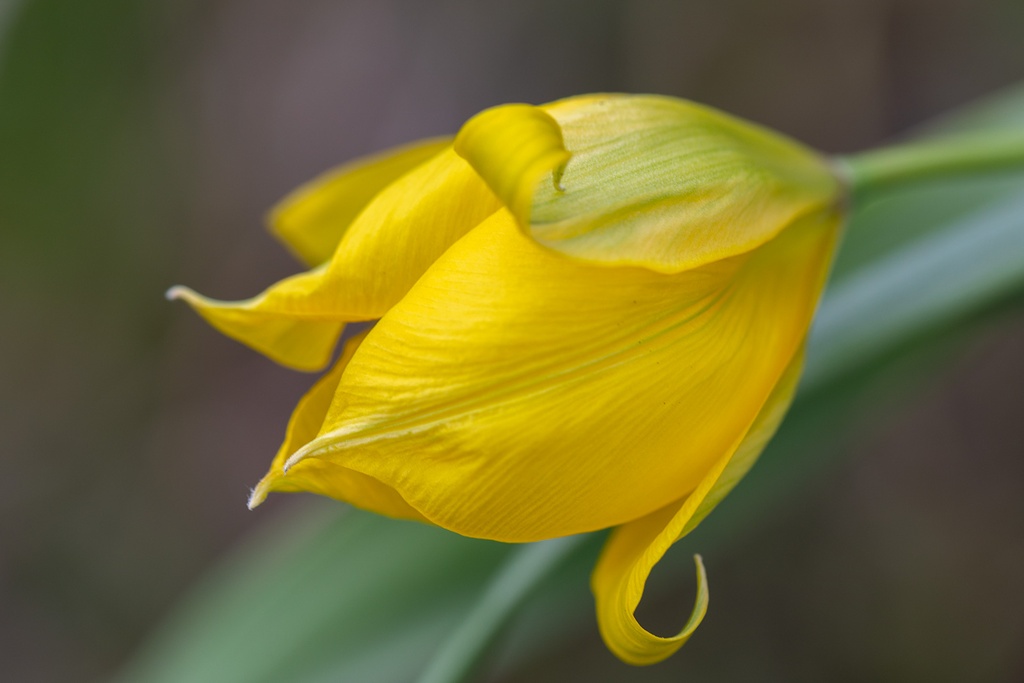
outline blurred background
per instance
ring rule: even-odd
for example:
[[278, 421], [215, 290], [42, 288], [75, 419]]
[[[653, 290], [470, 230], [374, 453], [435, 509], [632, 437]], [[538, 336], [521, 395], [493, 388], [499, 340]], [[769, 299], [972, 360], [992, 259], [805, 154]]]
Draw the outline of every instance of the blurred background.
[[[104, 680], [120, 667], [186, 590], [241, 537], [312, 502], [302, 496], [280, 496], [251, 514], [244, 501], [277, 447], [292, 406], [314, 378], [284, 370], [207, 328], [192, 312], [163, 300], [166, 287], [183, 282], [217, 298], [245, 298], [299, 267], [262, 227], [266, 209], [296, 185], [342, 161], [412, 139], [451, 132], [480, 108], [511, 100], [536, 103], [591, 91], [657, 92], [695, 99], [773, 127], [827, 152], [850, 152], [885, 143], [929, 118], [1024, 78], [1024, 3], [1019, 0], [632, 0], [523, 0], [513, 3], [430, 0], [89, 0], [0, 0], [0, 666], [3, 680], [39, 683]], [[749, 522], [742, 540], [708, 557], [713, 605], [707, 622], [680, 655], [655, 669], [629, 670], [606, 652], [590, 619], [565, 649], [501, 680], [1024, 681], [1024, 308], [1019, 301], [981, 319], [914, 392], [872, 405], [826, 447], [843, 455], [771, 515]], [[664, 612], [689, 611], [683, 593]]]

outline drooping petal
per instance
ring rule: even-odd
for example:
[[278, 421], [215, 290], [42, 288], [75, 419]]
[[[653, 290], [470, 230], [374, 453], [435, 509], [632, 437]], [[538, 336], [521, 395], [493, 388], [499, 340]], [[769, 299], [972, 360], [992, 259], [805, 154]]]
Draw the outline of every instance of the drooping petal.
[[450, 248], [370, 333], [343, 375], [319, 436], [289, 459], [289, 464], [317, 458], [363, 472], [395, 488], [412, 507], [436, 524], [467, 535], [506, 541], [529, 541], [606, 528], [645, 516], [687, 494], [750, 426], [803, 339], [825, 277], [838, 228], [838, 218], [830, 213], [805, 217], [758, 250], [671, 276], [644, 269], [594, 266], [563, 258], [523, 236], [509, 213], [502, 210]]
[[327, 261], [332, 255], [348, 227], [375, 195], [396, 179], [438, 154], [451, 144], [452, 137], [444, 137], [421, 141], [352, 161], [325, 173], [298, 188], [272, 209], [269, 219], [271, 230], [303, 262], [312, 267]]
[[262, 503], [270, 491], [286, 492], [307, 491], [344, 499], [358, 506], [387, 516], [424, 521], [421, 515], [408, 505], [395, 490], [368, 476], [331, 463], [311, 459], [291, 468], [286, 475], [282, 467], [290, 455], [317, 435], [345, 368], [368, 331], [363, 331], [346, 342], [339, 359], [331, 370], [321, 378], [300, 401], [290, 419], [284, 440], [267, 473], [254, 489], [249, 500], [250, 509]]
[[[611, 265], [637, 265], [670, 274], [748, 251], [771, 239], [799, 216], [826, 209], [837, 200], [839, 186], [823, 160], [815, 153], [775, 133], [710, 108], [674, 98], [652, 96], [588, 95], [533, 108], [521, 105], [484, 112], [486, 127], [471, 120], [457, 138], [456, 148], [515, 212], [530, 234], [541, 243], [576, 258]], [[551, 116], [562, 130], [560, 137], [551, 132], [535, 136], [528, 158], [554, 169], [564, 148], [572, 155], [557, 183], [542, 182], [534, 165], [505, 162], [523, 131], [536, 129], [541, 112]], [[531, 195], [530, 210], [519, 208]]]
[[259, 296], [243, 301], [222, 301], [205, 297], [186, 287], [176, 286], [169, 289], [166, 296], [170, 299], [182, 299], [213, 327], [228, 337], [241, 341], [251, 348], [282, 364], [295, 369], [313, 371], [320, 369], [327, 363], [344, 326], [344, 318], [323, 316], [316, 307], [303, 314], [306, 302], [313, 301], [322, 285], [327, 264], [313, 270], [293, 276], [279, 282]]
[[657, 636], [640, 625], [635, 616], [648, 576], [671, 545], [694, 529], [731, 490], [748, 471], [776, 431], [790, 404], [800, 376], [803, 354], [802, 349], [795, 356], [749, 430], [735, 449], [724, 454], [707, 473], [695, 490], [681, 501], [671, 504], [647, 516], [620, 526], [609, 537], [592, 577], [592, 589], [595, 595], [599, 628], [609, 649], [625, 662], [637, 665], [653, 664], [666, 659], [682, 646], [699, 625], [707, 609], [708, 595], [706, 576], [699, 558], [697, 596], [691, 617], [675, 636]]
[[302, 370], [320, 370], [328, 361], [344, 322], [378, 319], [400, 299], [423, 273], [450, 245], [500, 207], [499, 201], [464, 160], [448, 148], [381, 190], [348, 228], [330, 261], [310, 271], [281, 281], [254, 298], [237, 302], [211, 300], [183, 287], [172, 288], [167, 295], [184, 299], [216, 328], [286, 366]]

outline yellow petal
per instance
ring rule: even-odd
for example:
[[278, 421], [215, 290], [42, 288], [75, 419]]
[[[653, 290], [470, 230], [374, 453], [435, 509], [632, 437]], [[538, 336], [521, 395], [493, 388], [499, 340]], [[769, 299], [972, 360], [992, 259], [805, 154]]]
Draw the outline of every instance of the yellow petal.
[[269, 220], [272, 232], [309, 266], [319, 265], [331, 257], [349, 225], [377, 193], [396, 179], [438, 154], [451, 144], [452, 137], [444, 137], [422, 141], [400, 147], [375, 155], [355, 160], [325, 173], [294, 191], [273, 209]]
[[[249, 500], [250, 509], [260, 505], [271, 491], [291, 492], [308, 491], [344, 499], [358, 506], [387, 516], [424, 521], [422, 517], [404, 501], [395, 490], [364, 474], [322, 461], [309, 460], [291, 468], [286, 475], [283, 471], [283, 464], [296, 450], [316, 436], [325, 416], [345, 367], [366, 335], [365, 331], [348, 340], [336, 365], [300, 400], [288, 424], [285, 439], [272, 463], [269, 471], [254, 489]], [[321, 488], [323, 483], [329, 483], [329, 489]]]
[[622, 525], [611, 534], [600, 557], [591, 582], [596, 601], [599, 628], [609, 649], [625, 662], [636, 665], [652, 664], [666, 659], [682, 646], [700, 624], [706, 611], [709, 598], [705, 571], [698, 555], [697, 595], [691, 617], [676, 635], [667, 637], [657, 636], [640, 625], [635, 616], [649, 573], [672, 544], [690, 532], [728, 493], [751, 467], [779, 426], [790, 404], [799, 379], [803, 355], [802, 349], [794, 358], [748, 432], [734, 450], [723, 455], [708, 472], [694, 491], [684, 499], [640, 519]]
[[[775, 133], [710, 108], [682, 100], [658, 96], [587, 95], [535, 108], [519, 105], [492, 110], [469, 122], [457, 138], [456, 149], [467, 158], [540, 243], [579, 259], [611, 265], [638, 265], [670, 274], [748, 251], [770, 240], [797, 217], [829, 208], [838, 201], [839, 186], [823, 160], [815, 153]], [[566, 148], [571, 156], [557, 184], [539, 181], [538, 171], [555, 168]], [[543, 111], [557, 122], [561, 136], [541, 124]]]
[[615, 526], [648, 514], [692, 491], [751, 424], [803, 340], [825, 277], [838, 228], [838, 217], [826, 213], [802, 219], [758, 250], [671, 276], [640, 268], [610, 268], [577, 262], [542, 248], [521, 234], [509, 213], [500, 211], [453, 246], [374, 328], [344, 373], [320, 435], [288, 460], [322, 459], [365, 473], [397, 489], [408, 503], [436, 524], [467, 535], [506, 541], [531, 541]]
[[208, 299], [184, 288], [172, 288], [168, 296], [183, 298], [221, 332], [246, 344], [282, 364], [300, 370], [317, 370], [327, 364], [344, 322], [378, 319], [400, 299], [424, 272], [449, 246], [501, 206], [498, 200], [464, 160], [448, 148], [386, 187], [366, 206], [345, 233], [330, 261], [308, 272], [282, 280], [254, 298], [234, 303]]
[[473, 166], [494, 192], [523, 224], [528, 224], [531, 203], [535, 185], [542, 176], [552, 175], [551, 188], [558, 190], [561, 171], [569, 157], [563, 143], [559, 124], [540, 108], [524, 104], [508, 104], [482, 111], [464, 124], [455, 141], [455, 150]]
[[322, 368], [329, 360], [337, 340], [344, 327], [343, 319], [322, 316], [317, 309], [305, 310], [304, 304], [313, 298], [321, 286], [326, 268], [322, 267], [281, 281], [259, 296], [240, 302], [215, 300], [205, 297], [186, 287], [176, 286], [168, 290], [167, 298], [184, 300], [213, 327], [227, 336], [243, 342], [251, 348], [286, 366], [300, 370], [314, 371]]

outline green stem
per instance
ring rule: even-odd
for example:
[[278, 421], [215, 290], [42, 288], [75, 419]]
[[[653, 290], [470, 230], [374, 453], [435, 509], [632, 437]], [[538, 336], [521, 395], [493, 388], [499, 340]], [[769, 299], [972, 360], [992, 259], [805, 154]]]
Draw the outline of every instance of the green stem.
[[465, 681], [502, 628], [515, 613], [529, 594], [587, 539], [588, 535], [578, 535], [524, 545], [517, 549], [487, 587], [483, 595], [427, 667], [417, 683], [458, 683]]
[[954, 135], [933, 140], [926, 140], [864, 152], [836, 159], [848, 177], [853, 194], [858, 197], [920, 181], [1014, 168], [1024, 168], [1024, 130]]

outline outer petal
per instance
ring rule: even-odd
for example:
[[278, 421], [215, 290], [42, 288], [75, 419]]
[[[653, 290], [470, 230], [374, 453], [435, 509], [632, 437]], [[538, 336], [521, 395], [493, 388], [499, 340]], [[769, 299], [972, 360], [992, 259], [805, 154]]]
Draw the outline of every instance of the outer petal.
[[[825, 209], [836, 202], [840, 188], [822, 159], [794, 141], [721, 112], [683, 100], [658, 96], [590, 95], [556, 102], [537, 109], [518, 105], [482, 113], [487, 126], [471, 120], [456, 139], [456, 149], [467, 158], [540, 243], [575, 257], [597, 263], [641, 266], [671, 274], [751, 250], [768, 241], [799, 216]], [[518, 140], [523, 130], [534, 129], [541, 109], [557, 122], [563, 135], [536, 135], [527, 155], [534, 160], [546, 160], [548, 171], [564, 165], [565, 149], [572, 155], [558, 183], [540, 182], [537, 167], [503, 162], [513, 154], [505, 140]], [[530, 211], [518, 208], [532, 194]]]
[[592, 589], [596, 598], [599, 629], [608, 647], [624, 662], [639, 665], [651, 664], [664, 660], [681, 647], [700, 624], [707, 609], [708, 597], [706, 578], [699, 556], [697, 597], [692, 614], [680, 632], [670, 637], [657, 636], [644, 629], [635, 618], [635, 610], [639, 604], [650, 572], [672, 544], [690, 532], [731, 490], [751, 467], [779, 426], [790, 404], [800, 376], [803, 354], [802, 349], [794, 358], [748, 432], [734, 450], [723, 455], [708, 472], [694, 491], [684, 499], [616, 529], [608, 540], [592, 577]]
[[273, 461], [269, 471], [252, 492], [248, 507], [253, 508], [262, 503], [270, 491], [309, 491], [347, 500], [360, 507], [388, 516], [425, 521], [416, 511], [407, 504], [395, 490], [364, 474], [322, 461], [309, 460], [291, 468], [286, 475], [283, 471], [283, 464], [297, 449], [315, 437], [319, 430], [345, 367], [368, 332], [364, 331], [348, 340], [336, 365], [300, 400], [288, 424], [285, 439]]
[[827, 214], [805, 218], [757, 251], [671, 276], [637, 268], [609, 268], [578, 263], [542, 248], [521, 234], [508, 212], [499, 212], [452, 247], [375, 327], [348, 366], [319, 436], [288, 460], [321, 459], [369, 474], [399, 491], [407, 502], [436, 524], [469, 535], [507, 541], [530, 541], [614, 526], [653, 512], [691, 491], [749, 427], [803, 340], [827, 270], [838, 226], [837, 217]]
[[453, 138], [446, 137], [421, 141], [352, 161], [325, 173], [295, 190], [272, 210], [269, 220], [272, 232], [309, 266], [319, 265], [330, 258], [351, 223], [376, 194], [393, 181], [438, 154], [451, 144]]
[[327, 364], [344, 322], [378, 319], [402, 297], [423, 273], [450, 245], [500, 207], [498, 201], [465, 161], [448, 148], [379, 192], [349, 227], [330, 262], [308, 272], [281, 281], [253, 299], [237, 302], [210, 300], [182, 287], [171, 288], [169, 296], [183, 298], [217, 329], [263, 353], [283, 365], [303, 370], [316, 370]]

